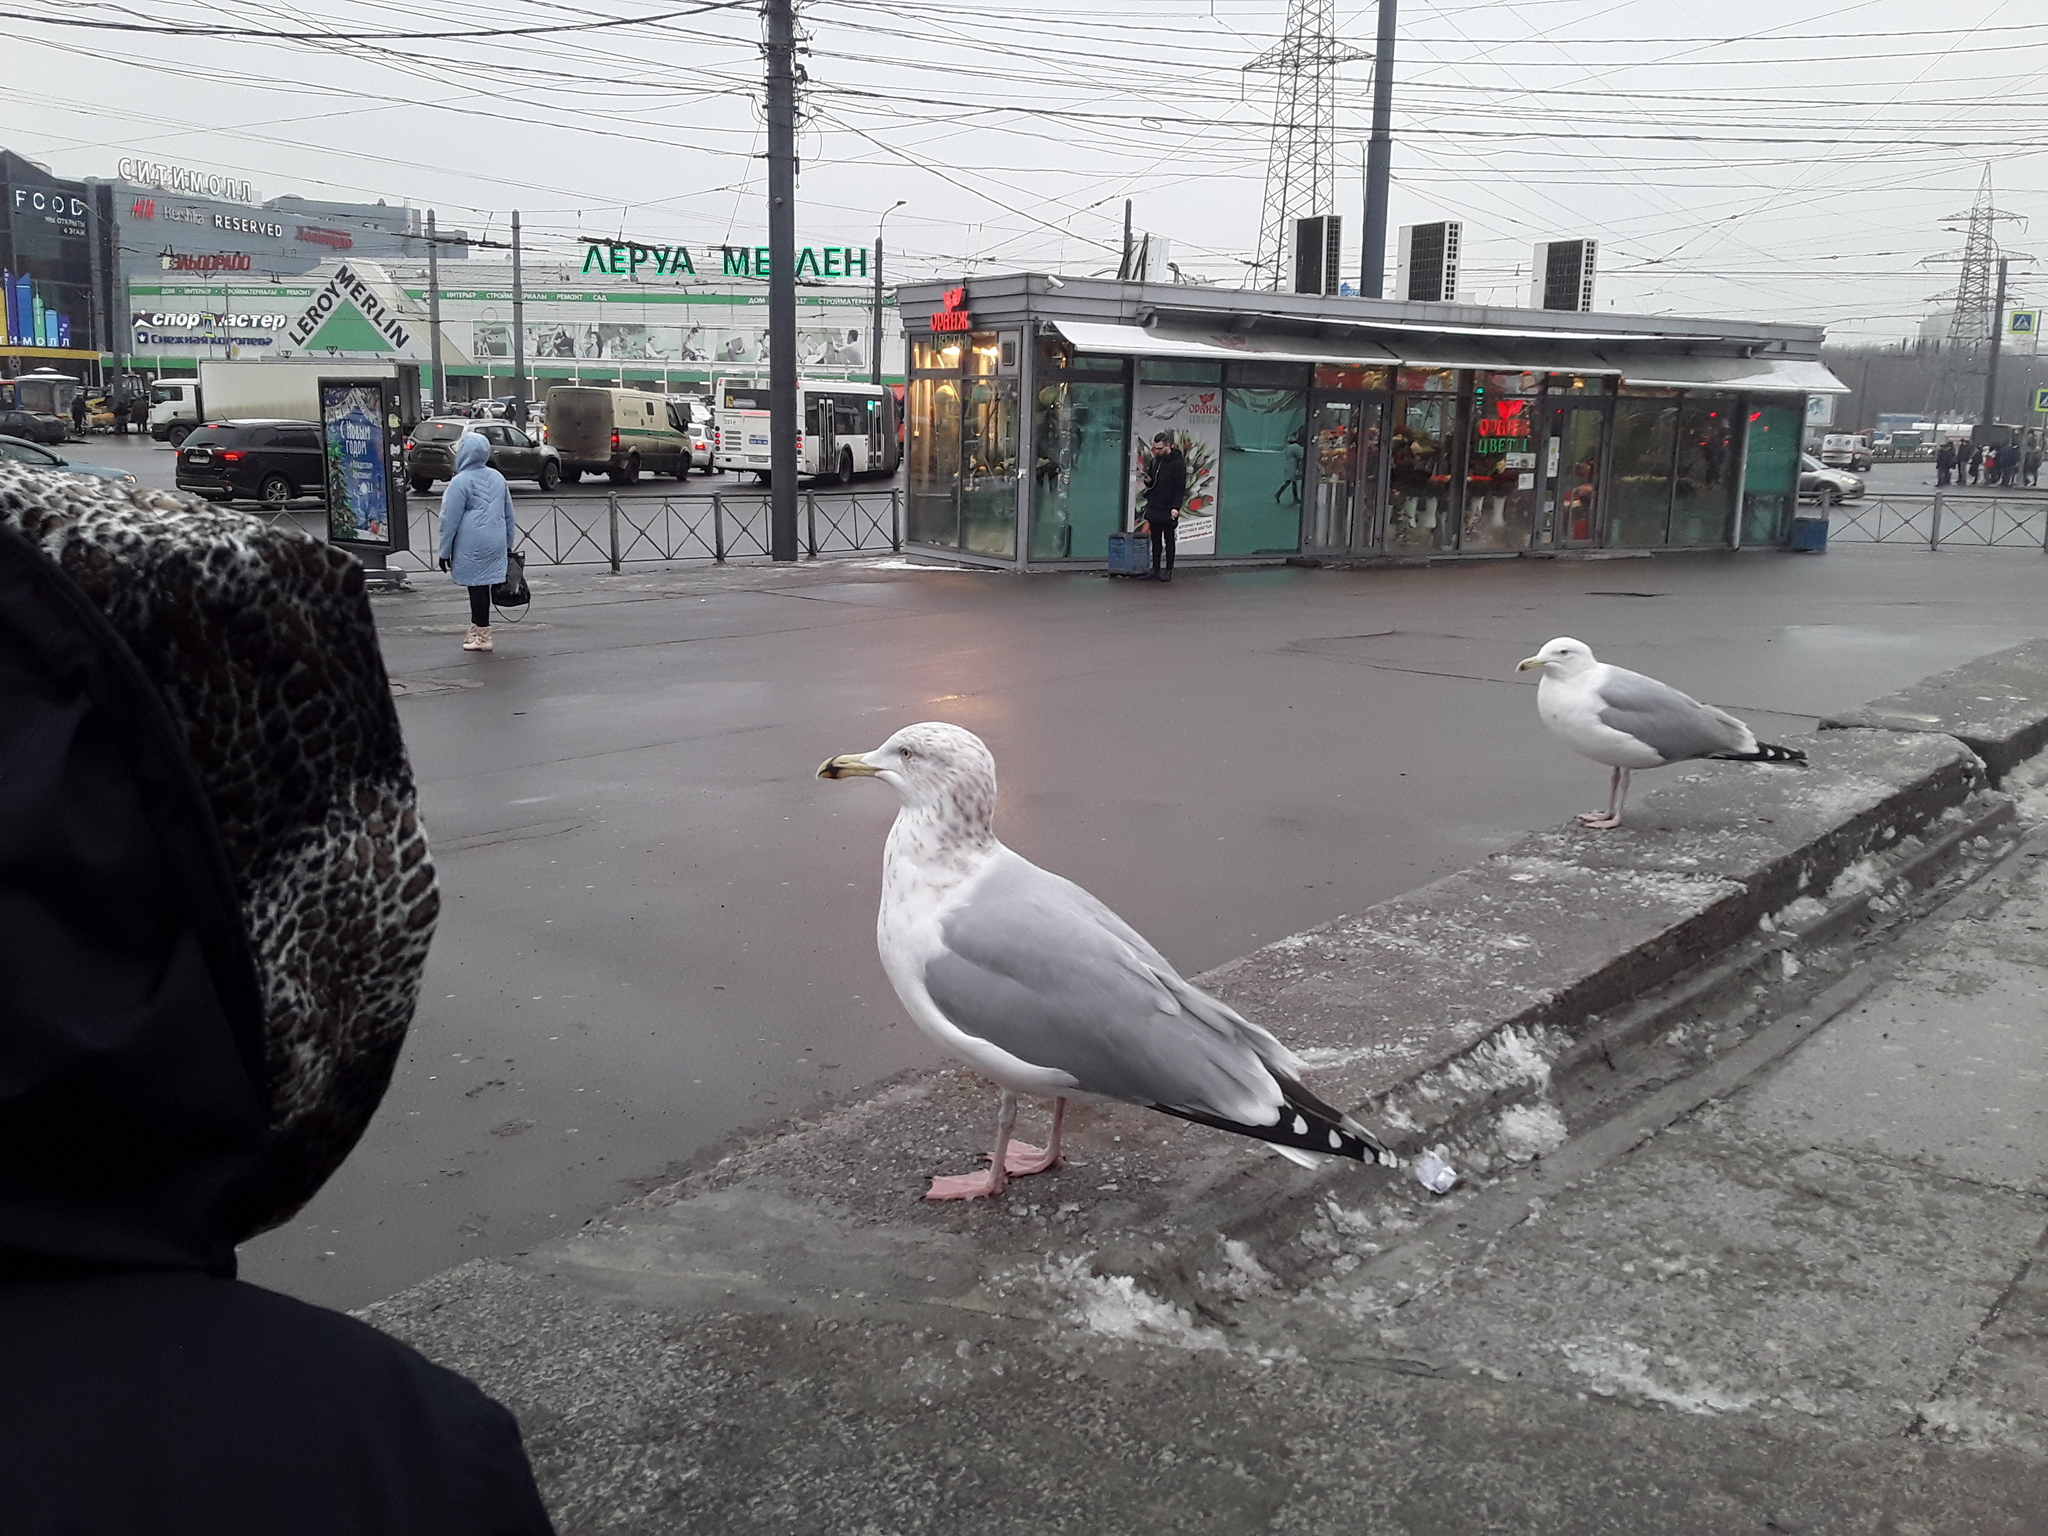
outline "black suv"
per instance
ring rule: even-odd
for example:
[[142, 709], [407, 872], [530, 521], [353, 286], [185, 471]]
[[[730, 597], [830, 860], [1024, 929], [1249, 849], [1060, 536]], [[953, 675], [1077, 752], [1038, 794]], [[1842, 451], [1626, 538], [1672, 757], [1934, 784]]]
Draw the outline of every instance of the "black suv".
[[324, 450], [317, 423], [292, 420], [238, 420], [203, 424], [188, 435], [177, 451], [175, 486], [210, 500], [254, 500], [278, 505], [301, 496], [325, 496]]

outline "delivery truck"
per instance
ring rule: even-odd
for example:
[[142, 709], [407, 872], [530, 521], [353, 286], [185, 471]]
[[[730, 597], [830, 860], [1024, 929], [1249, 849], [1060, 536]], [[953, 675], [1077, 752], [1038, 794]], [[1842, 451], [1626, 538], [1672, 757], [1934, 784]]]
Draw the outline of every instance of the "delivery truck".
[[318, 421], [318, 382], [322, 377], [394, 379], [401, 412], [400, 430], [409, 431], [419, 417], [420, 368], [412, 363], [327, 357], [323, 358], [201, 361], [197, 379], [161, 380], [151, 387], [150, 436], [178, 447], [199, 424], [244, 419]]

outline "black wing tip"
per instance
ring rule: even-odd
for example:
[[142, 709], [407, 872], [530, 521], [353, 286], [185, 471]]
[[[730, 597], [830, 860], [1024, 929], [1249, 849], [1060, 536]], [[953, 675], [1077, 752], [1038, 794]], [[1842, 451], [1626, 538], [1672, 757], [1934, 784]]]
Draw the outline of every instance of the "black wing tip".
[[1278, 1121], [1268, 1125], [1248, 1124], [1201, 1112], [1155, 1104], [1149, 1107], [1166, 1114], [1242, 1136], [1311, 1153], [1350, 1159], [1364, 1163], [1382, 1163], [1390, 1157], [1388, 1149], [1375, 1137], [1350, 1123], [1347, 1117], [1310, 1094], [1298, 1084], [1282, 1078], [1283, 1106]]
[[1791, 764], [1801, 766], [1808, 766], [1808, 756], [1803, 750], [1772, 743], [1759, 742], [1755, 751], [1747, 753], [1726, 753], [1714, 754], [1719, 760]]

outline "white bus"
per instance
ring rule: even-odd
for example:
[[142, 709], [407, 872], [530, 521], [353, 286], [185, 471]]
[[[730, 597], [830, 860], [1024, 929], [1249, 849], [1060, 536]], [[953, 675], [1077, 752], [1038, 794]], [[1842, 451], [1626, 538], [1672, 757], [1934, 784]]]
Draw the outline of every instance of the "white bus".
[[[890, 387], [859, 382], [800, 378], [798, 385], [798, 474], [843, 484], [857, 476], [894, 474], [901, 457], [898, 405]], [[720, 377], [714, 384], [717, 467], [755, 473], [765, 483], [771, 476], [769, 390], [765, 377]]]

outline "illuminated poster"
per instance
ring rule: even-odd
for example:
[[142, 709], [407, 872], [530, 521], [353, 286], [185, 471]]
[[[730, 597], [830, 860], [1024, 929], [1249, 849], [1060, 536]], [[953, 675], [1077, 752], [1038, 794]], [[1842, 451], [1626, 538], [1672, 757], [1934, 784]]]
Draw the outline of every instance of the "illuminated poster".
[[1217, 468], [1220, 448], [1223, 392], [1220, 386], [1141, 382], [1136, 385], [1132, 422], [1132, 525], [1142, 517], [1143, 484], [1153, 439], [1160, 430], [1170, 432], [1187, 461], [1187, 494], [1178, 528], [1177, 551], [1187, 554], [1213, 554], [1216, 546]]
[[378, 381], [321, 380], [319, 386], [330, 538], [336, 543], [392, 547], [389, 442], [385, 431], [384, 382]]

